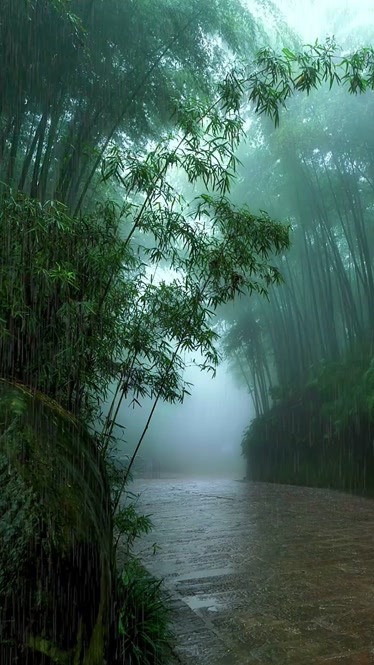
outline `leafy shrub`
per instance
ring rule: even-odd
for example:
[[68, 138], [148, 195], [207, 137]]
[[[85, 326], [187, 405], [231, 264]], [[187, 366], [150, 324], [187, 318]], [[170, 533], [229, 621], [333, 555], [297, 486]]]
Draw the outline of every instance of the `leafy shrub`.
[[[6, 190], [0, 200], [0, 262], [2, 267], [0, 285], [0, 360], [1, 376], [22, 382], [39, 390], [53, 398], [70, 411], [83, 415], [84, 398], [91, 396], [90, 407], [97, 403], [92, 395], [104, 397], [105, 388], [116, 373], [113, 363], [119, 352], [120, 321], [124, 314], [125, 303], [130, 300], [127, 281], [117, 286], [117, 276], [123, 273], [123, 262], [131, 269], [131, 258], [121, 242], [118, 233], [120, 217], [115, 207], [110, 203], [98, 206], [93, 214], [72, 218], [63, 204], [54, 201], [43, 204], [20, 193]], [[116, 285], [109, 289], [112, 280]]]

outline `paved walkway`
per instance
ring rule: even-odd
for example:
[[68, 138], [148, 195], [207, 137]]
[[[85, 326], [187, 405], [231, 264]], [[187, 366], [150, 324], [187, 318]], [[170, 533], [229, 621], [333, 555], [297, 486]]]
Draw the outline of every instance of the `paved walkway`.
[[[135, 481], [132, 490], [142, 492], [138, 505], [146, 513], [153, 513], [154, 531], [140, 542], [143, 562], [152, 573], [163, 578], [173, 598], [174, 626], [178, 642], [177, 651], [182, 663], [188, 665], [374, 665], [374, 501], [331, 491], [260, 483], [242, 483], [231, 480], [198, 481], [157, 479]], [[156, 541], [161, 548], [155, 555], [151, 553], [150, 545]]]

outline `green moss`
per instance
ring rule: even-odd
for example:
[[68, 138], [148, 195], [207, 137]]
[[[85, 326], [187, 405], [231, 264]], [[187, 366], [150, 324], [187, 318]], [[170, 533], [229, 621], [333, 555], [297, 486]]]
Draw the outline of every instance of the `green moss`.
[[52, 644], [46, 639], [39, 636], [31, 636], [27, 639], [27, 647], [34, 651], [49, 657], [51, 661], [57, 665], [69, 665], [70, 661], [70, 654], [65, 652], [60, 651], [56, 646]]

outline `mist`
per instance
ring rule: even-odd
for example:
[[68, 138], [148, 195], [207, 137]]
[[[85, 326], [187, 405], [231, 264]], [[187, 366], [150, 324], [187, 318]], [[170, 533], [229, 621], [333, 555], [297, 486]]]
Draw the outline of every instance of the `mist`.
[[[240, 446], [243, 430], [253, 415], [253, 408], [246, 389], [234, 378], [225, 362], [219, 365], [215, 378], [190, 363], [187, 367], [184, 379], [192, 384], [190, 388], [191, 395], [186, 397], [183, 404], [169, 404], [161, 403], [156, 410], [138, 455], [138, 460], [134, 467], [149, 474], [155, 461], [159, 463], [161, 475], [185, 475], [191, 477], [233, 477], [242, 478], [245, 474], [245, 464]], [[117, 421], [121, 428], [116, 430], [119, 441], [117, 451], [119, 460], [131, 456], [141, 435], [152, 404], [152, 400], [144, 400], [141, 407], [128, 404], [121, 407]]]
[[277, 0], [277, 5], [285, 17], [288, 24], [302, 40], [313, 43], [316, 39], [323, 40], [328, 36], [335, 35], [341, 44], [350, 47], [354, 44], [367, 40], [366, 31], [370, 32], [374, 19], [374, 10], [372, 2], [367, 0], [357, 3], [353, 3], [348, 0], [307, 0], [296, 5], [289, 0]]

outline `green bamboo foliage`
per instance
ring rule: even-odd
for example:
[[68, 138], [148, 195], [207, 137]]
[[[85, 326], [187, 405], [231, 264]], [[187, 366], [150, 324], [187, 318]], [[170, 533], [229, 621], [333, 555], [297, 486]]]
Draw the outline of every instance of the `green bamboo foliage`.
[[254, 48], [259, 31], [255, 22], [236, 0], [227, 1], [223, 11], [220, 0], [197, 4], [193, 2], [130, 3], [114, 0], [105, 3], [100, 0], [25, 0], [19, 3], [3, 0], [0, 27], [0, 54], [3, 65], [0, 77], [0, 179], [42, 201], [57, 199], [76, 212], [86, 203], [91, 185], [99, 185], [96, 175], [109, 142], [143, 141], [156, 136], [170, 121], [177, 100], [181, 100], [186, 91], [205, 96], [212, 90], [213, 78], [223, 72], [225, 50], [210, 45], [216, 34], [230, 50]]

